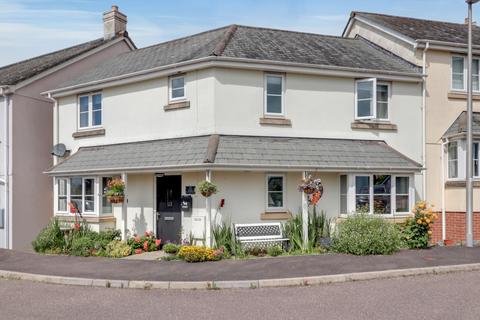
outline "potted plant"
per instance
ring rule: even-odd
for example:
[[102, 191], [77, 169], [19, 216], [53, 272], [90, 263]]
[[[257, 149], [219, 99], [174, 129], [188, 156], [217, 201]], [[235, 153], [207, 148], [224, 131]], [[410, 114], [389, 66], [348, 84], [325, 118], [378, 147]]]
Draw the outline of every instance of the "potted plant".
[[112, 203], [123, 203], [124, 201], [125, 196], [124, 194], [125, 184], [123, 180], [119, 178], [115, 178], [108, 182], [106, 195], [109, 202]]
[[323, 194], [323, 186], [321, 180], [322, 179], [313, 179], [311, 175], [307, 177], [308, 178], [302, 179], [302, 183], [298, 186], [298, 190], [307, 194], [309, 199], [309, 203], [314, 205], [317, 204]]
[[197, 188], [201, 194], [205, 197], [209, 197], [213, 194], [217, 193], [218, 191], [217, 186], [211, 182], [204, 180], [205, 181], [201, 181], [197, 186]]

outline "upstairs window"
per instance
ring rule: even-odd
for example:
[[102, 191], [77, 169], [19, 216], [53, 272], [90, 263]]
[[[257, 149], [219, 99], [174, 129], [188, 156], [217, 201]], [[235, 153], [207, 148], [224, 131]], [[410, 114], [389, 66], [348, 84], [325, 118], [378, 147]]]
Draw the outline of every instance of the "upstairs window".
[[284, 75], [279, 75], [267, 74], [265, 77], [265, 114], [267, 115], [280, 116], [284, 115]]
[[181, 100], [186, 98], [185, 91], [185, 77], [183, 76], [178, 76], [174, 77], [170, 77], [170, 90], [169, 97], [170, 101], [172, 101]]
[[388, 83], [383, 83], [377, 82], [377, 79], [373, 78], [369, 79], [356, 80], [356, 98], [355, 119], [364, 119], [389, 120], [389, 108], [390, 86]]
[[[461, 56], [453, 56], [452, 59], [451, 73], [452, 77], [451, 82], [451, 88], [454, 90], [458, 90], [462, 91], [466, 90], [467, 84], [467, 61], [465, 57]], [[474, 91], [480, 91], [480, 66], [479, 59], [472, 59], [472, 83]]]
[[79, 100], [78, 117], [79, 123], [78, 125], [80, 129], [86, 129], [90, 128], [99, 127], [102, 125], [102, 93], [95, 93], [97, 94], [83, 95], [79, 96]]

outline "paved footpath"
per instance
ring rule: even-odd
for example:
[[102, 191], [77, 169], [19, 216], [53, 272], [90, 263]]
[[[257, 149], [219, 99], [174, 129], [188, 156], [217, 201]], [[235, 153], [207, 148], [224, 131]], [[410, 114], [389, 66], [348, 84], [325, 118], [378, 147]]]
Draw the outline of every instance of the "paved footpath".
[[197, 320], [216, 319], [248, 319], [281, 320], [285, 319], [374, 320], [478, 320], [480, 316], [480, 305], [477, 300], [480, 295], [480, 272], [468, 272], [414, 277], [331, 284], [320, 286], [285, 288], [230, 290], [128, 290], [108, 288], [77, 287], [11, 280], [0, 280], [0, 319], [14, 320], [19, 319], [45, 320], [60, 319], [115, 319], [193, 319]]
[[0, 249], [0, 270], [12, 271], [45, 275], [99, 279], [124, 280], [166, 281], [213, 281], [273, 279], [330, 275], [398, 269], [416, 268], [465, 264], [480, 263], [480, 248], [450, 247], [436, 247], [428, 250], [404, 250], [392, 256], [365, 256], [361, 257], [337, 254], [328, 254], [313, 256], [301, 256], [222, 261], [191, 264], [180, 261], [140, 261], [91, 257], [50, 256]]

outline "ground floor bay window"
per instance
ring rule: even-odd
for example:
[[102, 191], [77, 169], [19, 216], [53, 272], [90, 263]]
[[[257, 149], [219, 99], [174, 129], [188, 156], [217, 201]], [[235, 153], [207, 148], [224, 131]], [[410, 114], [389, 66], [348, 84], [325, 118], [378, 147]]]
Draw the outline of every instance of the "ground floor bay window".
[[346, 174], [340, 176], [340, 208], [342, 214], [355, 213], [361, 213], [383, 215], [404, 215], [409, 213], [410, 209], [413, 205], [413, 176], [407, 175], [377, 174]]
[[110, 176], [106, 177], [89, 177], [76, 176], [72, 177], [59, 177], [55, 178], [55, 213], [60, 215], [71, 214], [69, 204], [71, 204], [77, 208], [82, 215], [110, 215], [113, 213], [112, 204], [108, 202], [107, 198], [105, 194], [107, 190], [108, 182], [115, 178]]

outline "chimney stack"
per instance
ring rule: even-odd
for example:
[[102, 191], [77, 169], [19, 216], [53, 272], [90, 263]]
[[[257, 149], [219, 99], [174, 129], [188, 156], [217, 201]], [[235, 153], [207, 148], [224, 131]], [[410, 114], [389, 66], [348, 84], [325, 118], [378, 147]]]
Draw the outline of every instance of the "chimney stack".
[[104, 30], [104, 39], [107, 40], [112, 38], [118, 35], [122, 35], [126, 33], [127, 16], [122, 13], [118, 10], [118, 6], [112, 4], [111, 10], [106, 12], [103, 14]]

